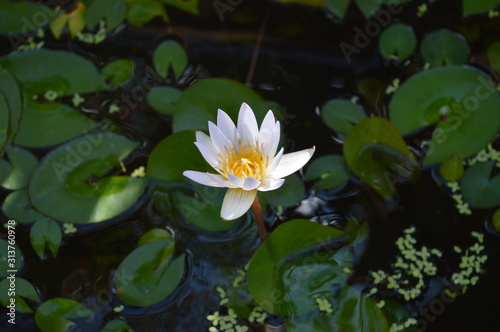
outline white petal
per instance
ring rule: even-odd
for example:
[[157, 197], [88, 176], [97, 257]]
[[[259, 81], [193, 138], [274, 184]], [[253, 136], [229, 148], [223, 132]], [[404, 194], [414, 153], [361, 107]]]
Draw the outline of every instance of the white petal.
[[204, 158], [215, 170], [218, 166], [219, 160], [217, 156], [214, 151], [203, 144], [199, 142], [194, 142], [194, 143], [197, 147]]
[[267, 191], [274, 190], [279, 188], [284, 184], [285, 180], [286, 179], [281, 179], [265, 178], [264, 180], [263, 178], [261, 185], [258, 189], [260, 191]]
[[196, 141], [210, 148], [210, 149], [214, 149], [211, 138], [208, 135], [201, 131], [196, 131]]
[[303, 150], [283, 155], [277, 167], [272, 172], [268, 177], [275, 178], [282, 178], [287, 176], [297, 171], [305, 165], [310, 159], [315, 151], [315, 147]]
[[192, 180], [196, 182], [207, 186], [218, 187], [226, 187], [230, 188], [232, 186], [224, 180], [226, 179], [222, 176], [217, 174], [213, 174], [195, 171], [185, 171], [184, 170], [183, 175]]
[[280, 150], [272, 160], [270, 164], [267, 168], [265, 172], [264, 177], [266, 177], [273, 172], [281, 161], [284, 152], [284, 148], [281, 148]]
[[258, 125], [255, 116], [251, 108], [244, 102], [241, 106], [238, 117], [237, 129], [240, 135], [240, 137], [244, 143], [249, 142], [253, 145], [259, 134]]
[[209, 123], [209, 129], [210, 137], [212, 141], [214, 148], [217, 152], [218, 153], [227, 154], [226, 150], [229, 150], [231, 145], [230, 141], [226, 138], [222, 132], [214, 123], [210, 122]]
[[239, 188], [242, 188], [243, 186], [244, 180], [232, 174], [227, 174], [230, 182], [234, 185]]
[[248, 211], [254, 200], [257, 192], [257, 190], [247, 191], [242, 189], [236, 188], [238, 189], [229, 189], [226, 193], [223, 202], [221, 210], [221, 217], [226, 220], [233, 220], [238, 218]]
[[249, 176], [250, 177], [245, 178], [242, 188], [244, 190], [253, 190], [257, 188], [261, 183], [260, 181], [254, 178]]
[[217, 118], [217, 125], [226, 138], [231, 141], [231, 142], [235, 147], [236, 145], [236, 127], [235, 125], [229, 116], [223, 111], [219, 109], [218, 111]]
[[273, 128], [273, 137], [272, 141], [268, 142], [268, 144], [264, 146], [264, 153], [271, 159], [274, 155], [275, 154], [280, 141], [280, 124], [277, 120]]
[[261, 125], [259, 133], [259, 143], [265, 145], [263, 146], [267, 146], [273, 142], [274, 138], [274, 129], [276, 122], [273, 112], [270, 109], [266, 115]]

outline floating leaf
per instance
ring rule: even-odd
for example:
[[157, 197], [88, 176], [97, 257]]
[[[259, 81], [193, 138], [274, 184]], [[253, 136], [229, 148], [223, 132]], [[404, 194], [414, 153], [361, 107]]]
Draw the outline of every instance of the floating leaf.
[[352, 102], [348, 100], [338, 99], [334, 99], [327, 102], [321, 109], [321, 114], [323, 119], [327, 125], [338, 132], [342, 133], [346, 133], [356, 124], [367, 117], [361, 106]]
[[254, 91], [241, 83], [232, 80], [224, 79], [204, 79], [196, 82], [183, 91], [180, 97], [174, 114], [173, 125], [174, 132], [186, 129], [199, 129], [206, 130], [208, 127], [208, 121], [216, 122], [217, 109], [221, 109], [227, 113], [236, 122], [239, 109], [243, 101], [251, 107], [260, 124], [269, 108], [268, 104]]
[[491, 44], [488, 48], [487, 52], [490, 63], [494, 70], [498, 73], [500, 73], [500, 42], [496, 42], [496, 43]]
[[222, 219], [220, 216], [220, 212], [225, 194], [227, 190], [226, 188], [217, 188], [200, 185], [194, 182], [191, 182], [196, 191], [196, 197], [189, 196], [181, 193], [176, 193], [178, 204], [177, 204], [183, 216], [191, 223], [201, 229], [214, 232], [222, 232], [230, 230], [236, 225], [240, 219], [227, 221]]
[[425, 127], [435, 125], [430, 146], [422, 164], [427, 165], [443, 162], [451, 153], [457, 153], [464, 159], [473, 155], [481, 150], [491, 141], [495, 138], [500, 128], [500, 97], [493, 84], [482, 72], [468, 67], [448, 66], [422, 72], [413, 76], [400, 87], [394, 95], [389, 106], [391, 119], [403, 136]]
[[464, 16], [483, 13], [493, 9], [499, 5], [500, 5], [500, 0], [463, 0], [462, 5], [463, 10], [463, 14]]
[[182, 91], [176, 88], [172, 87], [164, 86], [159, 86], [161, 87], [156, 87], [149, 91], [147, 97], [147, 101], [150, 106], [158, 112], [171, 115], [175, 112], [175, 106], [182, 92]]
[[308, 166], [305, 177], [306, 181], [318, 180], [313, 187], [318, 190], [332, 189], [346, 184], [350, 177], [350, 171], [346, 164], [343, 156], [337, 155], [328, 155], [316, 159]]
[[161, 17], [165, 22], [169, 22], [169, 19], [165, 10], [163, 4], [153, 0], [123, 0], [128, 4], [127, 19], [132, 25], [140, 26], [150, 21], [155, 17]]
[[63, 51], [40, 50], [13, 54], [0, 59], [0, 65], [10, 70], [15, 76], [22, 88], [25, 106], [18, 133], [14, 142], [17, 145], [29, 147], [41, 147], [56, 144], [79, 135], [96, 126], [95, 122], [76, 112], [70, 107], [55, 101], [38, 102], [38, 98], [45, 95], [49, 92], [59, 97], [81, 93], [98, 91], [108, 88], [92, 63], [86, 59], [75, 54]]
[[[4, 163], [0, 163], [0, 185], [5, 188], [11, 190], [15, 190], [23, 188], [27, 185], [30, 176], [38, 161], [34, 155], [26, 150], [15, 146], [5, 145], [5, 151], [10, 161], [10, 165], [5, 165]], [[6, 174], [5, 170], [10, 171]]]
[[[42, 27], [49, 23], [49, 19], [56, 15], [55, 11], [48, 7], [34, 2], [19, 2], [5, 1], [0, 1], [0, 33], [5, 34], [9, 34], [9, 39], [12, 45], [16, 44], [14, 39], [20, 39], [27, 40], [21, 37], [15, 34], [23, 33], [24, 34]], [[34, 19], [36, 17], [39, 19]]]
[[35, 208], [55, 220], [71, 223], [96, 223], [112, 218], [129, 209], [143, 193], [147, 182], [145, 178], [121, 176], [107, 176], [111, 169], [135, 149], [137, 143], [116, 134], [108, 132], [99, 132], [94, 134], [86, 135], [75, 139], [47, 154], [33, 173], [29, 186], [29, 194]]
[[125, 322], [121, 320], [115, 319], [106, 323], [106, 324], [101, 331], [102, 332], [120, 332], [133, 331], [133, 329]]
[[137, 306], [151, 306], [165, 299], [177, 287], [182, 277], [184, 269], [184, 255], [170, 262], [173, 251], [173, 246], [167, 246], [168, 241], [166, 240], [156, 242], [145, 244], [137, 248], [126, 257], [119, 266], [115, 274], [114, 278], [116, 293], [125, 304]]
[[[7, 141], [9, 125], [9, 108], [6, 100], [3, 94], [0, 91], [0, 157], [3, 153], [3, 147], [6, 141]], [[0, 168], [0, 182], [3, 181], [2, 175], [2, 171]], [[2, 167], [1, 163], [0, 167]]]
[[7, 240], [0, 239], [0, 277], [7, 277], [14, 273], [19, 272], [23, 264], [24, 260], [23, 254], [19, 248], [15, 245], [16, 241], [16, 231], [14, 226], [7, 224], [10, 227], [7, 227]]
[[35, 315], [35, 322], [42, 332], [65, 332], [72, 328], [76, 323], [70, 320], [75, 319], [93, 317], [93, 313], [88, 308], [73, 300], [65, 298], [54, 298], [46, 301], [37, 308]]
[[123, 84], [128, 81], [133, 77], [135, 69], [135, 64], [131, 60], [127, 59], [117, 59], [110, 62], [105, 65], [101, 72], [102, 75], [107, 81], [111, 87], [117, 87]]
[[325, 299], [333, 303], [332, 307], [335, 312], [331, 314], [321, 313], [318, 311], [312, 312], [307, 315], [298, 316], [292, 316], [285, 324], [287, 331], [292, 332], [297, 332], [313, 330], [316, 331], [357, 331], [361, 332], [382, 331], [389, 331], [389, 324], [387, 319], [382, 312], [377, 306], [374, 300], [361, 293], [353, 287], [345, 285], [341, 290], [339, 295], [335, 298], [329, 297]]
[[81, 2], [77, 2], [74, 7], [72, 11], [68, 13], [62, 12], [61, 11], [60, 15], [53, 19], [50, 24], [50, 29], [55, 38], [59, 39], [66, 25], [67, 25], [72, 39], [80, 32], [84, 29], [85, 25], [86, 8], [85, 4]]
[[167, 137], [156, 146], [149, 157], [147, 167], [147, 176], [161, 181], [170, 182], [181, 182], [186, 179], [182, 173], [186, 170], [208, 171], [213, 170], [204, 159], [197, 148], [194, 143], [196, 140], [194, 130], [187, 130], [175, 133]]
[[[31, 283], [23, 278], [15, 277], [14, 279], [8, 278], [4, 279], [0, 281], [0, 302], [4, 307], [12, 306], [11, 299], [15, 299], [14, 306], [16, 312], [27, 313], [33, 313], [33, 311], [23, 298], [25, 298], [36, 302], [40, 301], [39, 295]], [[15, 288], [10, 288], [12, 280], [15, 284]], [[11, 310], [7, 309], [8, 313]]]
[[467, 169], [461, 181], [461, 187], [464, 198], [470, 203], [476, 207], [481, 208], [485, 208], [494, 207], [500, 205], [500, 174], [493, 177], [492, 173], [495, 162], [493, 161], [488, 161], [490, 162], [478, 163]]
[[0, 67], [0, 94], [4, 98], [0, 98], [6, 103], [6, 109], [0, 108], [0, 112], [2, 113], [2, 119], [8, 118], [7, 122], [0, 121], [0, 126], [6, 126], [7, 132], [7, 142], [12, 142], [19, 129], [19, 124], [22, 111], [22, 103], [21, 94], [18, 83], [11, 73], [6, 69]]
[[[281, 315], [289, 315], [309, 311], [315, 307], [314, 294], [323, 294], [331, 296], [333, 291], [332, 287], [337, 275], [339, 263], [332, 259], [331, 245], [345, 235], [343, 231], [306, 220], [296, 219], [284, 223], [274, 230], [266, 241], [257, 249], [250, 262], [248, 273], [248, 288], [257, 303], [265, 310], [271, 313]], [[307, 249], [316, 249], [313, 255], [299, 255]], [[327, 253], [320, 250], [329, 250]]]
[[275, 190], [264, 192], [260, 192], [258, 196], [265, 196], [264, 201], [271, 205], [287, 207], [292, 206], [300, 202], [304, 198], [305, 194], [305, 190], [303, 182], [297, 174], [293, 174], [285, 178], [283, 186]]
[[187, 55], [182, 45], [176, 41], [172, 40], [168, 40], [161, 43], [155, 50], [153, 54], [153, 62], [156, 70], [162, 78], [167, 78], [170, 68], [173, 70], [174, 75], [177, 80], [180, 78], [187, 67], [188, 63]]
[[183, 1], [175, 0], [160, 0], [163, 2], [177, 8], [196, 15], [199, 14], [198, 5], [199, 0], [181, 0]]
[[173, 242], [173, 239], [172, 234], [165, 229], [161, 228], [153, 228], [155, 229], [151, 229], [142, 235], [139, 241], [137, 247], [141, 246], [145, 244], [159, 241], [164, 240], [169, 240], [169, 242]]
[[22, 223], [29, 223], [44, 217], [44, 216], [32, 208], [32, 204], [29, 198], [27, 189], [15, 191], [9, 194], [2, 205], [2, 209], [7, 216], [17, 222]]
[[462, 176], [464, 172], [463, 159], [458, 153], [454, 153], [444, 160], [439, 170], [441, 174], [446, 181], [451, 181], [451, 182], [459, 180]]
[[463, 36], [449, 30], [442, 29], [440, 30], [434, 31], [425, 36], [421, 45], [421, 53], [425, 60], [433, 66], [454, 65], [459, 65], [465, 63], [469, 54], [469, 47], [466, 40]]
[[335, 15], [341, 18], [344, 18], [346, 12], [350, 2], [350, 0], [324, 0], [329, 10]]
[[416, 48], [417, 44], [417, 40], [413, 28], [410, 26], [402, 24], [394, 24], [385, 29], [380, 36], [379, 41], [379, 47], [382, 53], [386, 58], [400, 61], [404, 61], [412, 55]]
[[106, 29], [108, 32], [113, 30], [121, 24], [125, 18], [127, 11], [127, 6], [123, 0], [95, 0], [89, 5], [86, 15], [86, 23], [87, 27], [91, 28], [99, 24], [100, 20], [105, 20], [106, 24]]
[[498, 209], [494, 212], [492, 219], [492, 225], [494, 229], [496, 232], [500, 232], [500, 208], [496, 208]]
[[394, 184], [389, 175], [389, 171], [395, 172], [399, 176], [406, 178], [412, 174], [416, 167], [413, 156], [397, 129], [391, 122], [386, 119], [377, 117], [372, 117], [362, 121], [350, 130], [346, 137], [343, 149], [346, 162], [350, 169], [361, 179], [385, 198], [388, 199], [395, 194]]
[[36, 221], [32, 226], [30, 230], [30, 241], [33, 248], [39, 257], [43, 260], [45, 259], [45, 255], [46, 247], [48, 246], [53, 256], [56, 257], [61, 243], [62, 237], [62, 233], [61, 229], [58, 224], [54, 221], [48, 218], [43, 218]]

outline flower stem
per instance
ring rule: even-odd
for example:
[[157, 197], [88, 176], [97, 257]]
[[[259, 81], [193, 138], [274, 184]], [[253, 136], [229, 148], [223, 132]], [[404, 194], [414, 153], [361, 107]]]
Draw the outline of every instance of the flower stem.
[[262, 244], [267, 238], [267, 233], [264, 222], [262, 216], [262, 214], [259, 202], [257, 195], [256, 195], [253, 203], [252, 206], [257, 224], [260, 238], [261, 238]]

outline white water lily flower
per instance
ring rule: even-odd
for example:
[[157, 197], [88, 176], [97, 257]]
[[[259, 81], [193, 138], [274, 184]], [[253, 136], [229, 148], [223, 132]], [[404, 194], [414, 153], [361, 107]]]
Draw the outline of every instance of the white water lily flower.
[[224, 198], [221, 211], [221, 217], [226, 220], [233, 220], [243, 215], [250, 208], [258, 191], [268, 191], [276, 189], [282, 186], [285, 180], [283, 178], [297, 171], [305, 165], [313, 155], [315, 147], [308, 149], [283, 155], [283, 148], [276, 154], [280, 138], [280, 125], [270, 110], [266, 115], [259, 130], [255, 116], [251, 108], [244, 102], [240, 108], [237, 127], [224, 111], [218, 109], [217, 125], [209, 121], [209, 136], [200, 131], [196, 131], [196, 145], [205, 159], [219, 174], [215, 174], [193, 171], [186, 171], [182, 174], [190, 179], [201, 184], [214, 187], [225, 187], [229, 188]]

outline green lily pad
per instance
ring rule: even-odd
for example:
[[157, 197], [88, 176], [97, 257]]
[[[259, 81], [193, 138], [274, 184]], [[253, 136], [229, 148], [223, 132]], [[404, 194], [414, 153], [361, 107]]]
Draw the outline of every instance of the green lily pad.
[[176, 41], [172, 40], [168, 40], [161, 43], [155, 50], [153, 54], [153, 62], [156, 70], [162, 78], [167, 78], [170, 68], [173, 70], [174, 75], [177, 80], [180, 78], [187, 67], [188, 63], [188, 58], [186, 52], [181, 44]]
[[180, 193], [176, 193], [176, 197], [178, 202], [177, 206], [178, 206], [182, 214], [190, 223], [203, 230], [214, 232], [225, 232], [235, 227], [240, 219], [227, 221], [222, 219], [220, 216], [220, 211], [227, 188], [217, 188], [205, 186], [192, 182], [192, 184], [196, 191], [196, 197], [194, 197]]
[[24, 149], [15, 146], [7, 145], [5, 147], [5, 151], [10, 161], [11, 164], [0, 162], [0, 185], [5, 188], [11, 190], [23, 189], [27, 184], [30, 176], [38, 161], [32, 153]]
[[[14, 74], [21, 87], [25, 106], [23, 112], [18, 133], [14, 142], [17, 145], [28, 147], [41, 147], [56, 144], [79, 135], [83, 132], [87, 131], [96, 126], [95, 122], [73, 110], [70, 106], [54, 101], [39, 102], [38, 99], [50, 94], [57, 98], [78, 93], [85, 93], [105, 90], [107, 86], [92, 63], [86, 59], [75, 54], [63, 51], [38, 50], [13, 54], [0, 59], [0, 64]], [[13, 108], [9, 103], [11, 113]]]
[[498, 208], [494, 213], [492, 219], [492, 224], [493, 228], [496, 232], [500, 232], [500, 208]]
[[124, 0], [127, 4], [128, 8], [127, 15], [127, 19], [132, 25], [140, 26], [148, 22], [154, 18], [158, 16], [162, 18], [164, 22], [169, 22], [169, 19], [163, 4], [153, 0]]
[[225, 79], [204, 79], [196, 82], [183, 91], [178, 101], [173, 120], [173, 126], [174, 132], [186, 129], [197, 129], [206, 130], [208, 127], [208, 121], [216, 122], [217, 109], [223, 109], [235, 122], [242, 102], [246, 102], [251, 107], [260, 123], [269, 109], [268, 105], [256, 92], [244, 85], [236, 81]]
[[[8, 105], [6, 99], [2, 93], [0, 91], [0, 156], [4, 155], [3, 154], [3, 147], [7, 140], [9, 127], [9, 119], [10, 117]], [[2, 177], [1, 170], [0, 171], [0, 181], [2, 181]]]
[[463, 14], [465, 16], [476, 14], [478, 14], [489, 11], [500, 5], [500, 0], [463, 0], [462, 4]]
[[22, 190], [14, 191], [8, 195], [3, 204], [2, 209], [7, 216], [17, 222], [22, 223], [30, 223], [36, 220], [43, 218], [44, 216], [38, 212], [34, 208], [33, 210], [32, 204], [29, 198], [27, 188]]
[[44, 260], [45, 258], [46, 247], [48, 246], [53, 256], [56, 257], [61, 243], [62, 237], [62, 233], [61, 229], [57, 223], [49, 218], [43, 218], [36, 221], [32, 226], [30, 230], [30, 241], [32, 246], [34, 250], [40, 258], [40, 259]]
[[334, 130], [341, 133], [346, 133], [357, 123], [366, 118], [366, 114], [361, 106], [348, 100], [338, 99], [334, 99], [327, 102], [321, 109], [321, 114], [323, 119], [328, 126]]
[[88, 308], [73, 300], [65, 298], [54, 298], [46, 301], [37, 308], [35, 315], [35, 322], [42, 332], [63, 332], [67, 331], [77, 324], [70, 320], [81, 318], [88, 318], [93, 316], [93, 314]]
[[326, 300], [331, 303], [333, 312], [329, 314], [316, 311], [303, 315], [292, 316], [285, 324], [287, 331], [292, 332], [297, 332], [313, 330], [316, 331], [357, 331], [361, 332], [382, 331], [389, 331], [389, 324], [388, 320], [377, 306], [374, 300], [361, 293], [353, 287], [345, 285], [341, 290], [339, 295], [335, 297], [327, 297]]
[[441, 29], [428, 34], [424, 38], [421, 45], [421, 52], [426, 62], [430, 63], [434, 67], [446, 65], [460, 65], [465, 63], [468, 57], [470, 51], [467, 42], [463, 36], [452, 31], [444, 29]]
[[372, 117], [362, 121], [349, 131], [344, 142], [343, 151], [346, 162], [352, 172], [374, 189], [384, 198], [389, 199], [395, 194], [395, 190], [393, 182], [389, 176], [389, 170], [404, 178], [408, 177], [412, 174], [416, 167], [413, 155], [408, 148], [394, 124], [386, 119], [377, 117]]
[[492, 44], [488, 47], [487, 52], [490, 63], [494, 70], [498, 73], [500, 73], [500, 42], [497, 42]]
[[396, 91], [389, 105], [391, 119], [403, 136], [422, 128], [436, 124], [423, 164], [427, 165], [441, 163], [451, 154], [456, 152], [464, 159], [473, 155], [481, 150], [491, 141], [495, 138], [500, 128], [500, 97], [493, 84], [486, 75], [479, 71], [469, 67], [455, 66], [448, 66], [425, 71], [413, 76]]
[[169, 240], [163, 240], [145, 244], [137, 248], [126, 257], [119, 266], [115, 274], [114, 279], [116, 293], [121, 300], [126, 304], [136, 306], [151, 306], [165, 299], [176, 288], [183, 276], [185, 259], [184, 254], [178, 258], [171, 261], [173, 250], [173, 245], [167, 246]]
[[50, 19], [56, 15], [55, 11], [48, 7], [34, 2], [24, 2], [0, 1], [0, 33], [5, 34], [10, 34], [9, 37], [11, 44], [14, 39], [25, 39], [18, 36], [16, 34], [26, 33], [33, 31], [46, 25], [49, 23]]
[[275, 190], [264, 192], [259, 192], [259, 196], [264, 196], [264, 201], [271, 205], [275, 206], [279, 206], [286, 207], [292, 206], [298, 203], [304, 198], [305, 194], [305, 188], [303, 182], [297, 174], [293, 174], [285, 178], [285, 183], [279, 188]]
[[[8, 122], [4, 122], [4, 126], [6, 126], [7, 132], [7, 142], [13, 142], [16, 135], [19, 129], [19, 124], [22, 112], [22, 102], [20, 88], [19, 90], [19, 85], [13, 75], [6, 69], [0, 67], [0, 93], [2, 96], [3, 102], [6, 103], [6, 108], [0, 111], [3, 113], [2, 118], [7, 118]], [[8, 116], [4, 114], [8, 112]]]
[[451, 181], [451, 182], [459, 180], [463, 175], [464, 171], [463, 160], [459, 154], [455, 153], [446, 158], [443, 162], [439, 170], [441, 174], [446, 181]]
[[492, 172], [495, 162], [493, 161], [488, 161], [490, 162], [478, 163], [467, 169], [461, 181], [461, 187], [464, 198], [470, 203], [476, 207], [481, 208], [485, 208], [494, 207], [500, 205], [500, 175], [492, 176]]
[[83, 224], [100, 222], [114, 217], [130, 208], [144, 192], [147, 180], [139, 177], [133, 178], [125, 176], [114, 175], [108, 176], [109, 171], [136, 148], [137, 143], [116, 134], [108, 132], [98, 132], [98, 133], [82, 136], [71, 141], [47, 154], [33, 173], [29, 186], [29, 194], [32, 202], [37, 210], [58, 221]]
[[106, 323], [106, 324], [101, 331], [102, 332], [124, 332], [133, 331], [133, 329], [125, 322], [121, 320], [115, 319]]
[[11, 273], [18, 273], [23, 265], [24, 257], [22, 252], [15, 244], [18, 234], [14, 226], [10, 226], [7, 230], [7, 240], [0, 239], [0, 277], [7, 277], [11, 275]]
[[384, 56], [389, 59], [403, 61], [410, 57], [416, 49], [417, 43], [417, 39], [412, 27], [404, 24], [394, 24], [385, 29], [380, 36], [379, 41], [379, 48]]
[[23, 313], [33, 313], [33, 311], [23, 298], [25, 298], [39, 303], [40, 299], [38, 293], [30, 282], [22, 278], [16, 277], [15, 280], [15, 286], [14, 290], [10, 289], [11, 279], [4, 279], [0, 281], [0, 302], [3, 306], [8, 307], [11, 303], [11, 299], [15, 299], [15, 311]]
[[131, 79], [134, 75], [135, 68], [135, 64], [131, 60], [127, 59], [117, 59], [110, 62], [105, 65], [101, 72], [102, 76], [106, 79], [111, 87], [117, 87], [123, 84]]
[[173, 242], [173, 238], [172, 234], [165, 229], [159, 228], [155, 228], [150, 230], [143, 234], [139, 240], [137, 247], [138, 245], [138, 247], [143, 245], [149, 243], [155, 242], [163, 240], [169, 240], [169, 242]]
[[87, 27], [91, 28], [97, 25], [102, 20], [106, 20], [106, 29], [108, 32], [113, 30], [121, 24], [124, 20], [126, 16], [127, 10], [127, 6], [123, 0], [94, 0], [90, 5], [87, 10], [85, 19]]
[[[334, 283], [339, 281], [335, 279], [340, 276], [337, 270], [342, 264], [332, 259], [332, 251], [330, 245], [340, 240], [346, 233], [340, 230], [315, 223], [307, 220], [295, 219], [280, 225], [257, 250], [250, 261], [248, 273], [248, 288], [257, 303], [265, 310], [271, 313], [281, 315], [290, 315], [310, 311], [315, 307], [314, 294], [332, 295]], [[305, 249], [314, 250], [313, 254], [303, 254]], [[322, 248], [328, 252], [321, 252]]]
[[350, 0], [323, 0], [326, 4], [328, 9], [335, 15], [343, 19], [345, 15], [350, 2]]
[[316, 190], [325, 190], [335, 188], [343, 185], [347, 183], [350, 177], [350, 171], [346, 164], [343, 156], [337, 155], [327, 155], [316, 159], [312, 162], [311, 162], [306, 171], [305, 178], [306, 181], [318, 180], [313, 186]]
[[170, 182], [181, 182], [187, 179], [183, 176], [183, 172], [187, 170], [206, 171], [215, 172], [204, 159], [194, 143], [196, 140], [194, 130], [187, 130], [175, 133], [167, 137], [156, 146], [149, 157], [147, 167], [147, 176], [161, 181]]
[[147, 97], [147, 103], [155, 110], [160, 113], [172, 115], [175, 110], [176, 104], [182, 92], [182, 91], [176, 88], [167, 86], [159, 86], [161, 87], [156, 87], [149, 91]]
[[198, 4], [199, 0], [185, 0], [181, 1], [175, 0], [160, 0], [163, 2], [167, 4], [177, 8], [195, 15], [199, 14]]

